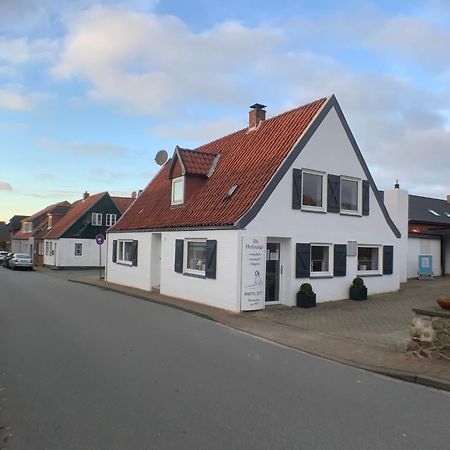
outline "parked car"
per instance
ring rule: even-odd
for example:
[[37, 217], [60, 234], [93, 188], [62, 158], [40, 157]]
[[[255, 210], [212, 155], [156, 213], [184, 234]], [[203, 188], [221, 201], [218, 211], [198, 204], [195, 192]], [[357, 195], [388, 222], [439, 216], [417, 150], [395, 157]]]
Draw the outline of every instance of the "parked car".
[[31, 257], [27, 254], [20, 253], [16, 253], [10, 260], [9, 263], [9, 267], [13, 270], [18, 269], [33, 270], [33, 265]]
[[0, 251], [0, 265], [3, 265], [4, 260], [8, 254], [8, 252], [6, 251]]
[[9, 263], [10, 259], [14, 256], [14, 253], [10, 252], [9, 254], [8, 252], [4, 259], [2, 264], [3, 266], [4, 267], [9, 268]]

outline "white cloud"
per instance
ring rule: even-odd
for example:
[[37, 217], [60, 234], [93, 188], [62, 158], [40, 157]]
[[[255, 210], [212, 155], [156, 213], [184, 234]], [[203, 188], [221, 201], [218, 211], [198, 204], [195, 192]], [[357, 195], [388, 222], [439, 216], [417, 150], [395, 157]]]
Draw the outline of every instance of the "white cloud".
[[52, 72], [60, 78], [82, 77], [91, 83], [90, 95], [97, 99], [114, 101], [145, 113], [158, 114], [169, 109], [171, 105], [201, 99], [205, 102], [233, 103], [242, 98], [242, 90], [236, 80], [236, 71], [248, 65], [249, 61], [264, 55], [281, 42], [281, 35], [276, 29], [264, 26], [253, 28], [248, 28], [236, 22], [226, 22], [204, 32], [194, 33], [177, 17], [144, 14], [103, 7], [94, 7], [73, 22], [60, 59]]
[[32, 103], [31, 99], [26, 96], [16, 92], [6, 89], [0, 89], [0, 106], [7, 109], [17, 111], [28, 111], [32, 109]]
[[126, 155], [129, 150], [125, 147], [113, 144], [81, 142], [76, 141], [72, 142], [60, 142], [50, 139], [43, 139], [38, 142], [40, 147], [46, 150], [62, 154], [83, 155], [100, 155], [109, 157]]

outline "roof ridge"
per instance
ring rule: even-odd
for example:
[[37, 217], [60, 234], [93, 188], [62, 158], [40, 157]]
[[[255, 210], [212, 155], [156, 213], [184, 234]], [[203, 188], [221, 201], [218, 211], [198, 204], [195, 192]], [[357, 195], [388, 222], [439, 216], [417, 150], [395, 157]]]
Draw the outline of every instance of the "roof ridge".
[[411, 197], [416, 197], [423, 198], [431, 200], [436, 200], [441, 201], [447, 203], [447, 201], [448, 200], [439, 198], [424, 196], [425, 195], [409, 194], [407, 195]]

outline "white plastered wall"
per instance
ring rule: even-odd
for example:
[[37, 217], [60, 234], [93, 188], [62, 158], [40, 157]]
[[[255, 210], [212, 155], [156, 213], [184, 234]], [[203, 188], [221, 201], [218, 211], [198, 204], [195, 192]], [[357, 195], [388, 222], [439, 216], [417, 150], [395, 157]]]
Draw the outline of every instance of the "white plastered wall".
[[[119, 284], [149, 291], [151, 290], [151, 237], [152, 233], [148, 232], [128, 232], [126, 233], [107, 233], [107, 239], [106, 243], [107, 247], [106, 278], [108, 282]], [[126, 265], [112, 262], [113, 250], [112, 252], [113, 240], [128, 240], [138, 240], [138, 262], [137, 266]]]
[[[98, 267], [99, 263], [99, 251], [102, 251], [101, 261], [103, 267], [105, 263], [106, 245], [99, 246], [94, 239], [85, 239], [63, 238], [57, 239], [57, 267]], [[75, 256], [75, 243], [82, 243], [82, 252], [81, 256]]]
[[21, 253], [30, 254], [30, 246], [29, 239], [12, 239], [11, 242], [11, 252], [16, 253]]
[[432, 268], [434, 276], [441, 276], [441, 246], [440, 239], [427, 239], [410, 237], [408, 240], [408, 278], [412, 278], [417, 277], [418, 267], [418, 255], [432, 255]]
[[[168, 232], [162, 233], [161, 250], [161, 294], [182, 298], [211, 305], [221, 308], [236, 311], [240, 310], [240, 301], [239, 297], [240, 291], [240, 232], [233, 230], [206, 230], [202, 231], [190, 231]], [[213, 239], [217, 240], [217, 254], [216, 279], [202, 278], [197, 278], [181, 274], [174, 271], [175, 250], [175, 240], [180, 239]]]
[[294, 304], [296, 293], [301, 283], [310, 281], [317, 296], [317, 301], [323, 301], [348, 298], [348, 289], [357, 272], [357, 257], [347, 257], [347, 276], [323, 279], [315, 278], [295, 278], [295, 243], [322, 243], [345, 244], [350, 240], [356, 241], [360, 244], [394, 245], [394, 275], [364, 277], [370, 294], [393, 291], [399, 288], [400, 253], [398, 240], [388, 225], [372, 190], [370, 188], [370, 214], [366, 216], [350, 216], [332, 213], [316, 213], [292, 209], [292, 168], [317, 170], [337, 175], [344, 175], [363, 179], [367, 178], [348, 139], [336, 112], [332, 109], [306, 145], [293, 165], [287, 172], [254, 220], [247, 226], [245, 233], [270, 237], [291, 238], [288, 266], [289, 270], [282, 276], [288, 276], [290, 280], [281, 280], [287, 287], [283, 293], [282, 300], [284, 304]]

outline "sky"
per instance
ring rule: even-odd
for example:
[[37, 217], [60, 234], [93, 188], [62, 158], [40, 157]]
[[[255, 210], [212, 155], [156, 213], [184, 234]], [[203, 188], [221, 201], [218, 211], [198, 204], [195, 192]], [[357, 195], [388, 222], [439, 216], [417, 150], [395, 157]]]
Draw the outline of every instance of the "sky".
[[93, 193], [105, 191], [125, 196], [145, 187], [158, 170], [154, 157], [163, 148], [171, 155], [176, 145], [192, 148], [247, 126], [249, 105], [257, 102], [267, 105], [267, 117], [335, 93], [379, 189], [392, 189], [396, 179], [412, 194], [444, 198], [450, 193], [450, 23], [450, 2], [443, 0], [400, 1], [306, 0], [289, 1], [247, 0], [114, 0], [0, 0], [0, 220], [8, 221], [14, 214], [30, 215], [54, 202], [80, 199], [84, 190]]

